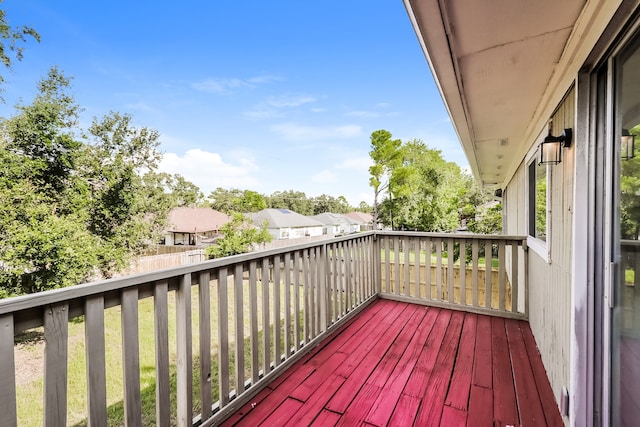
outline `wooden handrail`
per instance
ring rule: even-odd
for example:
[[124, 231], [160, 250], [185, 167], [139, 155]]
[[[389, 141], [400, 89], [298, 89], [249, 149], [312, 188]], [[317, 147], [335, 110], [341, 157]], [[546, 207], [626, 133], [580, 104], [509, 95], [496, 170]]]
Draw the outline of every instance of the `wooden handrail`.
[[[30, 328], [43, 327], [46, 342], [44, 368], [43, 418], [46, 424], [67, 424], [67, 403], [68, 323], [79, 316], [84, 316], [87, 371], [87, 419], [99, 423], [107, 414], [105, 385], [108, 380], [109, 367], [105, 367], [105, 354], [114, 344], [105, 345], [105, 315], [110, 307], [120, 306], [122, 337], [120, 345], [124, 373], [123, 398], [127, 425], [135, 425], [141, 422], [140, 352], [138, 330], [141, 315], [138, 309], [141, 300], [152, 301], [155, 349], [156, 423], [165, 426], [173, 413], [179, 425], [209, 425], [225, 417], [299, 359], [318, 342], [376, 298], [380, 297], [514, 317], [526, 317], [526, 249], [526, 238], [517, 236], [371, 231], [336, 238], [229, 257], [168, 269], [74, 286], [0, 301], [0, 425], [17, 425], [16, 394], [13, 343], [15, 335]], [[482, 250], [489, 254], [487, 264], [496, 259], [498, 268], [481, 268]], [[176, 387], [177, 407], [170, 409], [171, 387]], [[176, 381], [172, 386], [170, 360], [176, 360]], [[194, 414], [192, 396], [198, 396], [200, 412]], [[200, 360], [198, 373], [193, 371], [194, 357]], [[170, 331], [175, 329], [175, 344], [170, 345]], [[195, 339], [199, 350], [197, 355], [192, 354]], [[175, 319], [170, 315], [175, 306]]]

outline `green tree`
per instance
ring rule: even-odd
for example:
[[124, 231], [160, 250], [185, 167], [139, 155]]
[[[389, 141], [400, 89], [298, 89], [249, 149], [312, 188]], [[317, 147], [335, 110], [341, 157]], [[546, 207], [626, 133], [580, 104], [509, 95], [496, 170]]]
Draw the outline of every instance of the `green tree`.
[[402, 142], [400, 139], [392, 139], [392, 134], [385, 130], [377, 130], [372, 133], [370, 138], [371, 144], [370, 156], [374, 164], [368, 168], [371, 176], [369, 182], [374, 191], [373, 216], [373, 223], [374, 229], [377, 228], [379, 221], [379, 200], [382, 194], [387, 191], [389, 195], [389, 204], [387, 211], [390, 215], [391, 224], [393, 229], [393, 191], [400, 191], [401, 179], [398, 173], [403, 163]]
[[[78, 107], [70, 93], [70, 81], [55, 67], [38, 85], [39, 92], [31, 104], [17, 107], [17, 115], [0, 122], [0, 236], [3, 243], [0, 247], [0, 296], [27, 293], [77, 284], [90, 278], [99, 271], [106, 276], [126, 265], [130, 256], [154, 241], [168, 210], [168, 204], [153, 204], [152, 200], [161, 200], [160, 192], [149, 185], [154, 180], [145, 180], [141, 175], [142, 171], [153, 171], [159, 159], [157, 132], [133, 126], [129, 116], [112, 113], [100, 120], [95, 119], [89, 130], [85, 132], [77, 127]], [[84, 140], [77, 135], [87, 134]]]
[[257, 212], [262, 210], [266, 208], [267, 204], [264, 196], [254, 191], [249, 190], [245, 190], [239, 202], [239, 211], [243, 213], [252, 212]]
[[264, 196], [254, 191], [249, 190], [231, 189], [227, 190], [219, 187], [209, 194], [210, 206], [214, 209], [229, 215], [235, 212], [245, 213], [250, 212], [257, 212], [267, 207], [267, 202]]
[[249, 218], [239, 213], [233, 213], [231, 221], [222, 226], [220, 230], [222, 237], [217, 240], [215, 244], [206, 248], [206, 255], [210, 258], [217, 258], [249, 252], [252, 250], [254, 244], [266, 243], [271, 241], [272, 237], [266, 228], [266, 223], [260, 228], [255, 227]]
[[467, 224], [468, 231], [479, 234], [498, 234], [502, 233], [502, 206], [500, 202], [492, 206], [484, 208], [480, 208], [477, 213]]
[[307, 197], [305, 193], [288, 189], [287, 191], [277, 191], [271, 194], [267, 199], [267, 205], [269, 208], [284, 209], [288, 209], [302, 215], [313, 215], [314, 209], [313, 201]]
[[344, 214], [354, 210], [349, 206], [348, 202], [344, 196], [340, 196], [336, 198], [325, 194], [312, 198], [311, 200], [313, 204], [313, 214], [316, 215], [327, 212]]

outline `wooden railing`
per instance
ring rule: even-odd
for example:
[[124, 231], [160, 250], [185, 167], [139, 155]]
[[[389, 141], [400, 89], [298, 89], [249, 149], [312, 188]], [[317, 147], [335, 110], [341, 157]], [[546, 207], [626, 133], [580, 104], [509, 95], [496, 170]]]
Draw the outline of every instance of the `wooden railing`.
[[[318, 242], [219, 259], [171, 269], [88, 284], [0, 301], [0, 426], [20, 426], [14, 343], [22, 332], [34, 329], [44, 337], [43, 403], [27, 402], [30, 411], [40, 411], [43, 426], [87, 422], [91, 425], [105, 425], [113, 403], [107, 385], [121, 380], [120, 404], [124, 407], [122, 424], [171, 426], [214, 425], [242, 406], [325, 337], [379, 296], [519, 317], [526, 316], [526, 285], [523, 264], [524, 240], [511, 237], [368, 232]], [[69, 384], [70, 348], [77, 339], [69, 334], [80, 323], [84, 329], [83, 343], [85, 350], [82, 363], [86, 363], [86, 381], [79, 393], [86, 395], [85, 420], [69, 419], [68, 401], [73, 385]], [[496, 280], [492, 268], [482, 270], [482, 252], [497, 254]], [[151, 386], [152, 413], [143, 407], [141, 395], [147, 396]], [[152, 385], [143, 384], [140, 372], [153, 371]], [[115, 343], [109, 328], [116, 316], [119, 332]], [[151, 366], [141, 366], [141, 359], [153, 352]], [[110, 362], [112, 352], [117, 352], [118, 366]], [[140, 332], [151, 323], [150, 337]], [[457, 277], [470, 286], [456, 286]], [[497, 288], [497, 303], [489, 298]]]
[[396, 232], [377, 233], [381, 254], [380, 293], [382, 297], [466, 310], [479, 313], [492, 314], [500, 313], [503, 317], [527, 318], [526, 255], [526, 238], [509, 236]]

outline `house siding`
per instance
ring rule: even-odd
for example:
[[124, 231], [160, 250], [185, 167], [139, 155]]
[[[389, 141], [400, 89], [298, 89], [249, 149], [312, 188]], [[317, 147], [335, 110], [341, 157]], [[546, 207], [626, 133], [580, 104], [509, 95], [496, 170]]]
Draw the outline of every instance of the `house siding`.
[[[534, 250], [528, 250], [529, 320], [557, 401], [560, 401], [562, 387], [569, 387], [570, 382], [571, 314], [572, 301], [571, 288], [573, 211], [574, 189], [574, 147], [564, 148], [561, 164], [548, 167], [548, 208], [547, 219], [549, 223], [547, 241], [548, 259]], [[527, 165], [523, 161], [505, 189], [504, 206], [506, 234], [513, 235], [527, 235], [528, 202]], [[553, 135], [561, 134], [564, 128], [575, 128], [575, 90], [571, 89], [552, 117], [553, 122], [552, 131]], [[540, 142], [534, 141], [535, 147]]]

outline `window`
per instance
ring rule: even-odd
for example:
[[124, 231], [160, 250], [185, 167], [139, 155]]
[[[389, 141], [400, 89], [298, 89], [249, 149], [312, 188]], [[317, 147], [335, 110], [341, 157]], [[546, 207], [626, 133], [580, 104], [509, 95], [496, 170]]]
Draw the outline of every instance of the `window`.
[[529, 235], [544, 242], [547, 240], [547, 165], [538, 165], [537, 159], [534, 156], [534, 160], [529, 164], [528, 185], [529, 208], [528, 206], [529, 219], [528, 230]]

